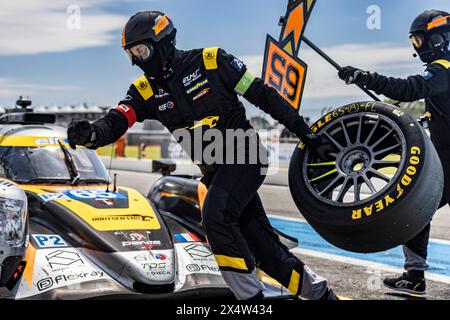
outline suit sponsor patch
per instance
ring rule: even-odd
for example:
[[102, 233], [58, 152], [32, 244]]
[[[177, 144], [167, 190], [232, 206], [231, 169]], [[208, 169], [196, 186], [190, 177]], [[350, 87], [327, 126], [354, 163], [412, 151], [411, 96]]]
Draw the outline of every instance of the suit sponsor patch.
[[203, 89], [197, 94], [193, 97], [193, 101], [196, 101], [203, 97], [211, 92], [211, 88], [207, 87]]
[[186, 89], [186, 94], [188, 94], [188, 95], [200, 89], [209, 83], [208, 79], [206, 78], [204, 78], [190, 87]]
[[240, 60], [236, 58], [235, 58], [231, 61], [230, 65], [235, 69], [240, 72], [241, 72], [244, 66], [244, 62], [243, 62]]
[[421, 76], [426, 80], [427, 80], [431, 79], [434, 75], [434, 74], [427, 70], [423, 71], [420, 75]]

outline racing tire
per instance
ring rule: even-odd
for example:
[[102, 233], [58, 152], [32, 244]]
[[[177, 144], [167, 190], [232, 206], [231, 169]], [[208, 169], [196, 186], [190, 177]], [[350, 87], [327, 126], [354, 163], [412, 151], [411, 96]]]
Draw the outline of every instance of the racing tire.
[[405, 243], [419, 233], [431, 220], [440, 203], [443, 190], [443, 170], [437, 153], [430, 139], [421, 126], [415, 119], [395, 106], [380, 102], [360, 102], [341, 107], [327, 114], [310, 127], [313, 133], [327, 137], [330, 144], [328, 159], [322, 161], [301, 142], [295, 149], [289, 165], [289, 186], [294, 202], [306, 220], [325, 240], [338, 247], [349, 251], [366, 253], [383, 251]]

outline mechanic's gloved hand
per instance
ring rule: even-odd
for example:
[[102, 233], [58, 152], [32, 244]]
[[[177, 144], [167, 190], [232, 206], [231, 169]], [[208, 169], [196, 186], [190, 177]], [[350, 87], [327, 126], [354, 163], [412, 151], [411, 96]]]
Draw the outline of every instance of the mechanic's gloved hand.
[[90, 143], [92, 137], [93, 129], [89, 121], [85, 120], [77, 120], [75, 121], [71, 121], [68, 126], [67, 137], [68, 135], [68, 142], [70, 147], [75, 150], [77, 145], [86, 145]]
[[324, 135], [308, 134], [306, 139], [303, 139], [306, 141], [303, 141], [312, 154], [316, 156], [323, 161], [325, 161], [329, 158], [329, 154], [334, 151], [335, 151], [335, 149], [333, 145], [329, 139], [325, 136]]
[[364, 85], [367, 83], [369, 76], [369, 72], [356, 68], [349, 66], [348, 66], [341, 69], [338, 74], [339, 78], [345, 81], [347, 85], [353, 84], [357, 84]]

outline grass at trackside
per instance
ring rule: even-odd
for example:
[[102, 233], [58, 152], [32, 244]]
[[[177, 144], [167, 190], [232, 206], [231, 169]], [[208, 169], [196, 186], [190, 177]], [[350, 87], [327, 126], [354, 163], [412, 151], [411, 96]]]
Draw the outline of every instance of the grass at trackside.
[[[161, 158], [161, 154], [160, 147], [158, 146], [147, 146], [145, 149], [145, 158], [148, 159], [157, 159]], [[129, 158], [138, 158], [138, 146], [132, 145], [125, 147], [125, 156]], [[96, 153], [100, 156], [104, 156], [109, 157], [111, 156], [112, 146], [110, 145], [98, 149]], [[113, 152], [113, 157], [115, 156], [115, 152]]]

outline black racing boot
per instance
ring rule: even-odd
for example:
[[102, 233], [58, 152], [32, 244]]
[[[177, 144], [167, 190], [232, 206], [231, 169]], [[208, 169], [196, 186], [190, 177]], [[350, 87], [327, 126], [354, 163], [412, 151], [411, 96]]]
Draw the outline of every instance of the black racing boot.
[[424, 275], [424, 271], [409, 271], [402, 274], [402, 276], [395, 278], [387, 278], [383, 280], [383, 284], [389, 289], [401, 292], [405, 292], [410, 294], [421, 295], [426, 295], [426, 283]]

